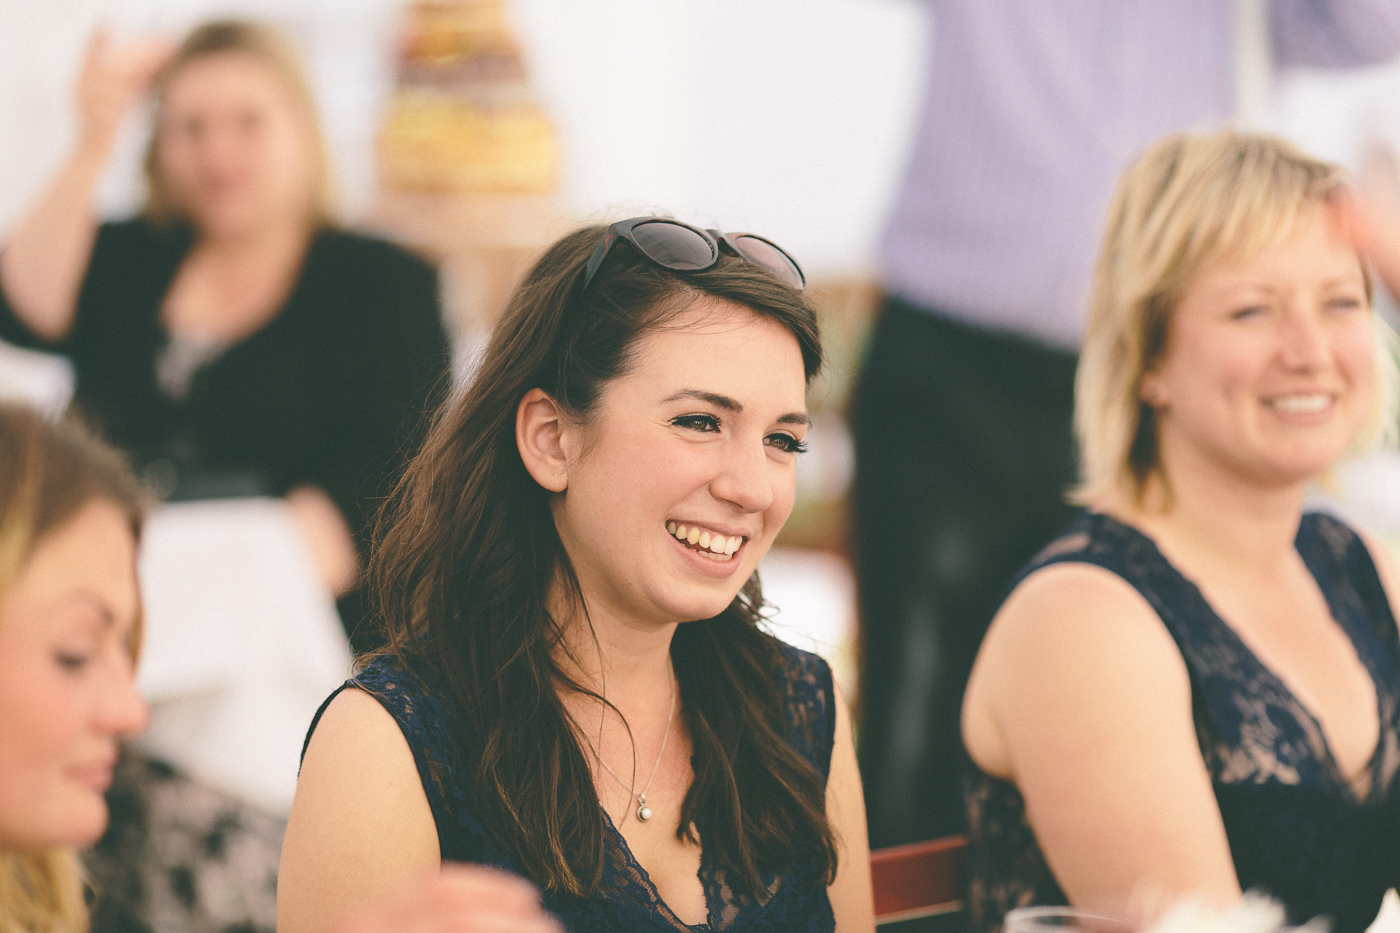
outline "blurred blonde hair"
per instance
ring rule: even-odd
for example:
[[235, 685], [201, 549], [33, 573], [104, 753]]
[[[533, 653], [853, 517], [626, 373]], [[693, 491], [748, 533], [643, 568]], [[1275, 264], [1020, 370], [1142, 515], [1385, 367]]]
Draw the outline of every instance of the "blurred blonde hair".
[[[1341, 167], [1312, 158], [1281, 138], [1227, 131], [1167, 136], [1144, 152], [1120, 179], [1112, 200], [1095, 272], [1082, 352], [1076, 376], [1074, 426], [1080, 448], [1081, 480], [1069, 498], [1086, 505], [1116, 494], [1141, 503], [1148, 480], [1159, 468], [1155, 411], [1140, 398], [1141, 379], [1165, 352], [1173, 310], [1190, 284], [1217, 263], [1246, 261], [1289, 238], [1299, 225], [1343, 191], [1347, 179]], [[1394, 333], [1374, 314], [1379, 387], [1372, 417], [1353, 446], [1353, 453], [1395, 439], [1399, 377], [1397, 370]], [[1367, 299], [1372, 298], [1373, 286], [1369, 266], [1362, 262]]]
[[[313, 147], [314, 172], [310, 214], [307, 219], [309, 227], [332, 223], [334, 216], [332, 172], [316, 106], [300, 55], [283, 35], [270, 26], [254, 22], [230, 19], [209, 22], [196, 28], [181, 44], [161, 73], [155, 87], [156, 123], [158, 128], [165, 91], [185, 67], [208, 56], [231, 54], [248, 56], [270, 70], [291, 94], [302, 113]], [[185, 217], [162, 174], [158, 154], [158, 131], [152, 131], [143, 163], [149, 191], [142, 213], [154, 220], [167, 222]]]
[[[113, 503], [127, 515], [134, 536], [139, 534], [145, 496], [120, 454], [74, 425], [49, 425], [36, 412], [19, 406], [0, 404], [0, 605], [41, 539], [73, 518], [87, 504], [96, 499]], [[0, 853], [0, 933], [77, 933], [88, 928], [81, 873], [75, 853], [65, 848], [36, 853]], [[140, 615], [128, 646], [134, 659], [139, 649]]]
[[0, 933], [85, 933], [89, 928], [79, 864], [76, 854], [72, 850], [60, 849], [34, 855], [0, 855]]

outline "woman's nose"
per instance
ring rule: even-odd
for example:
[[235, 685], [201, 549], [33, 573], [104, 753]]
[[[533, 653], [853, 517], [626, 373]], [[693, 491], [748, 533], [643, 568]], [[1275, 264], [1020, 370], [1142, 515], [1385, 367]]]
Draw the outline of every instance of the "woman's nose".
[[122, 738], [138, 735], [145, 729], [149, 721], [150, 711], [148, 703], [136, 688], [134, 677], [129, 669], [113, 673], [111, 683], [102, 700], [99, 721], [104, 731]]
[[760, 443], [754, 451], [747, 444], [742, 447], [736, 444], [721, 472], [710, 484], [711, 493], [718, 498], [732, 503], [745, 512], [760, 512], [768, 508], [774, 501], [774, 493], [770, 473], [770, 459], [766, 449]]
[[1296, 306], [1289, 308], [1284, 317], [1282, 327], [1283, 358], [1291, 368], [1313, 369], [1325, 364], [1328, 358], [1330, 344], [1325, 322], [1321, 310]]

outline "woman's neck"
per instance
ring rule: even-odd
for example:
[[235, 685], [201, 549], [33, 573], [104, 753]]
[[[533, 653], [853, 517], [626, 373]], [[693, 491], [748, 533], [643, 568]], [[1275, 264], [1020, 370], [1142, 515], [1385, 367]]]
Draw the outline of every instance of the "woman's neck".
[[563, 673], [583, 688], [603, 696], [623, 708], [640, 699], [650, 700], [669, 691], [672, 677], [670, 648], [677, 624], [643, 625], [617, 618], [601, 607], [590, 606], [587, 614], [566, 604], [563, 599], [555, 599], [551, 608], [556, 618], [563, 620], [564, 640], [556, 650], [556, 662]]
[[1307, 482], [1266, 484], [1215, 465], [1204, 467], [1185, 457], [1163, 457], [1163, 468], [1151, 476], [1140, 504], [1121, 500], [1104, 509], [1149, 533], [1171, 556], [1194, 556], [1215, 566], [1231, 566], [1268, 576], [1292, 560]]
[[250, 229], [233, 232], [199, 231], [194, 249], [207, 258], [231, 266], [279, 266], [299, 260], [310, 238], [312, 227], [302, 218], [298, 216], [273, 219]]
[[238, 235], [201, 234], [177, 271], [162, 307], [162, 320], [170, 334], [183, 334], [228, 345], [242, 341], [266, 325], [282, 308], [293, 289], [306, 254], [310, 233], [303, 221], [278, 221]]

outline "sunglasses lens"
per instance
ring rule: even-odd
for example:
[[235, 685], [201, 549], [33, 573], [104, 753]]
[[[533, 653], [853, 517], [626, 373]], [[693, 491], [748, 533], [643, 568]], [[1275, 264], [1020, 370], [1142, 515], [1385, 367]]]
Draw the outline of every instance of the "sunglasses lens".
[[664, 267], [679, 271], [692, 271], [705, 269], [713, 265], [717, 258], [717, 249], [710, 241], [696, 231], [680, 224], [663, 221], [652, 221], [633, 227], [630, 234], [632, 241], [646, 257]]
[[747, 260], [769, 271], [787, 286], [799, 290], [804, 289], [805, 278], [795, 262], [780, 249], [773, 244], [757, 236], [742, 234], [733, 237], [733, 245]]

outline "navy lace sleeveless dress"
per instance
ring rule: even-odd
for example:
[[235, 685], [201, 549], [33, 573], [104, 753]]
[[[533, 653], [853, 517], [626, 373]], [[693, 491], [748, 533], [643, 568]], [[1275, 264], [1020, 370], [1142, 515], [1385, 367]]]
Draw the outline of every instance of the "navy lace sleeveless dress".
[[[766, 893], [760, 900], [746, 897], [729, 886], [724, 867], [713, 863], [703, 847], [700, 874], [708, 907], [708, 923], [694, 926], [681, 922], [661, 899], [643, 867], [634, 859], [624, 839], [604, 812], [605, 844], [608, 850], [601, 884], [593, 896], [545, 895], [545, 905], [573, 933], [674, 933], [678, 931], [724, 931], [728, 933], [833, 933], [835, 925], [824, 879], [808, 860], [766, 880]], [[456, 735], [459, 725], [441, 680], [425, 665], [413, 663], [408, 671], [393, 657], [379, 657], [342, 688], [355, 685], [375, 696], [396, 719], [411, 749], [435, 820], [443, 860], [491, 865], [526, 875], [478, 816], [468, 785]], [[780, 643], [784, 668], [776, 673], [785, 697], [786, 740], [825, 778], [829, 770], [835, 728], [834, 694], [830, 669], [821, 658]]]
[[[1085, 513], [1028, 565], [1016, 582], [1045, 565], [1066, 562], [1095, 564], [1117, 574], [1141, 593], [1164, 622], [1185, 659], [1191, 681], [1193, 716], [1200, 750], [1211, 777], [1241, 887], [1264, 891], [1283, 902], [1293, 924], [1319, 916], [1331, 917], [1333, 933], [1359, 933], [1376, 917], [1384, 890], [1400, 881], [1400, 803], [1395, 778], [1400, 761], [1400, 635], [1371, 557], [1358, 535], [1338, 520], [1318, 513], [1303, 516], [1295, 546], [1321, 589], [1334, 620], [1346, 632], [1375, 684], [1381, 733], [1371, 764], [1370, 787], [1359, 799], [1334, 760], [1319, 723], [1209, 605], [1198, 588], [1172, 566], [1147, 536], [1103, 514]], [[971, 836], [969, 905], [973, 932], [996, 930], [1008, 909], [1031, 904], [1067, 903], [1038, 847], [1017, 788], [968, 764], [965, 783]]]

